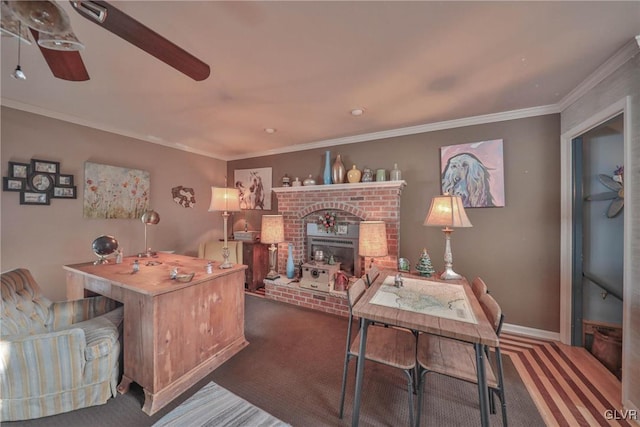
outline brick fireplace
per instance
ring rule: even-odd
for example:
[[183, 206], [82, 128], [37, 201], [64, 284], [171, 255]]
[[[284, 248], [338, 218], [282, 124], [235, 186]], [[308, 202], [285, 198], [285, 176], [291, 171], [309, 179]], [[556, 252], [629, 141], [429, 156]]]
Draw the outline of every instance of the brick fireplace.
[[[389, 256], [382, 258], [377, 258], [375, 262], [382, 267], [396, 268], [399, 250], [400, 202], [402, 190], [406, 184], [404, 180], [380, 182], [324, 185], [273, 188], [277, 198], [278, 213], [283, 215], [285, 227], [285, 242], [279, 245], [277, 267], [280, 274], [286, 279], [286, 262], [288, 251], [288, 243], [293, 243], [293, 256], [296, 266], [300, 261], [308, 262], [307, 255], [306, 223], [318, 222], [318, 216], [328, 211], [336, 213], [338, 223], [355, 223], [374, 220], [382, 221], [386, 223]], [[292, 284], [281, 287], [265, 281], [267, 297], [338, 314], [345, 314], [344, 297], [303, 290]], [[330, 300], [337, 297], [338, 301]]]

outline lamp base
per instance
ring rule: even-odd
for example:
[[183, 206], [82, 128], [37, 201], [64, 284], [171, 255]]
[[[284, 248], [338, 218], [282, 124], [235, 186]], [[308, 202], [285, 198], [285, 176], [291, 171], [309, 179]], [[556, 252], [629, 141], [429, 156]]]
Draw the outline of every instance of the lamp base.
[[271, 280], [275, 280], [281, 277], [276, 271], [272, 270], [265, 276], [265, 279]]
[[222, 269], [227, 269], [233, 267], [233, 262], [232, 264], [229, 260], [229, 256], [230, 252], [229, 253], [229, 248], [225, 245], [222, 250], [223, 259], [223, 263], [218, 267]]
[[455, 280], [462, 279], [462, 277], [460, 274], [456, 273], [449, 267], [445, 267], [445, 270], [439, 277], [444, 280]]
[[220, 264], [219, 268], [222, 269], [226, 269], [231, 268], [233, 267], [233, 263], [232, 263], [227, 259], [221, 264]]
[[137, 257], [141, 258], [146, 257], [153, 257], [157, 256], [157, 252], [153, 251], [150, 250], [152, 249], [148, 249], [146, 252], [142, 252], [137, 254]]

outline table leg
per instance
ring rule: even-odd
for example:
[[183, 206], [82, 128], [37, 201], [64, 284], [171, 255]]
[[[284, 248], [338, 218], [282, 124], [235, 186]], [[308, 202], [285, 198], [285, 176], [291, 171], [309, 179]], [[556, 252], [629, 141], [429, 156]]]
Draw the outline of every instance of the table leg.
[[476, 356], [478, 387], [479, 399], [481, 418], [481, 426], [485, 427], [489, 426], [488, 390], [486, 380], [484, 346], [479, 343], [475, 343], [474, 345]]
[[357, 362], [357, 371], [355, 389], [355, 393], [352, 420], [352, 427], [357, 427], [359, 423], [359, 413], [361, 401], [361, 396], [365, 361], [366, 347], [367, 331], [369, 323], [368, 319], [360, 318], [361, 326], [360, 333], [359, 356]]

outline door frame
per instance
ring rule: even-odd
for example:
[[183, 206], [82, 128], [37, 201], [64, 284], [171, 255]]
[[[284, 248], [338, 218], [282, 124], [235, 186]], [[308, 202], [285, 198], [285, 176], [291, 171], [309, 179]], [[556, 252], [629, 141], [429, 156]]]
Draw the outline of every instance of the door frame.
[[[627, 96], [603, 109], [586, 120], [578, 124], [561, 135], [561, 232], [560, 255], [560, 339], [563, 344], [571, 345], [573, 256], [573, 215], [572, 208], [573, 192], [572, 141], [586, 132], [596, 127], [602, 123], [622, 113], [623, 117], [623, 125], [624, 165], [625, 171], [629, 171], [628, 162], [631, 154], [630, 119], [631, 97]], [[630, 288], [624, 284], [631, 283], [630, 258], [630, 240], [627, 236], [628, 233], [624, 233], [623, 242], [623, 300], [623, 333], [630, 330], [629, 310], [630, 298]], [[624, 230], [631, 230], [631, 215], [624, 214]], [[623, 355], [625, 352], [625, 340], [623, 340]]]

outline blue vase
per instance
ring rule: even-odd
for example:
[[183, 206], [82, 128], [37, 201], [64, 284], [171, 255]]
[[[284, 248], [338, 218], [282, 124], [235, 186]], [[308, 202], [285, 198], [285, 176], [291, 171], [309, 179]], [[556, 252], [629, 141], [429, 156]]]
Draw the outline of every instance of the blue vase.
[[323, 176], [323, 182], [325, 185], [333, 183], [332, 182], [332, 178], [331, 157], [330, 151], [326, 151], [325, 166]]
[[295, 268], [293, 258], [293, 244], [289, 243], [288, 246], [288, 256], [286, 264], [286, 274], [288, 279], [293, 279], [295, 275]]

